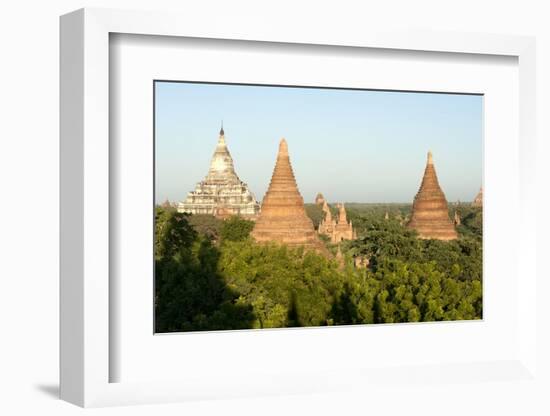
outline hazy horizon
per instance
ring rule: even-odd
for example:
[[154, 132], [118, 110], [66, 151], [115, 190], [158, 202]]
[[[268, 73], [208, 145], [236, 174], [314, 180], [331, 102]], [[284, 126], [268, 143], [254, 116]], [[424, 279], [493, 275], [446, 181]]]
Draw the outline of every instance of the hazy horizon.
[[410, 204], [419, 188], [424, 170], [428, 150], [432, 151], [440, 184], [449, 202], [473, 200], [482, 183], [483, 96], [476, 95], [303, 88], [169, 82], [157, 82], [155, 88], [155, 156], [156, 160], [155, 203], [182, 201], [206, 175], [217, 142], [220, 125], [223, 120], [227, 145], [233, 158], [236, 174], [248, 185], [260, 203], [269, 185], [276, 158], [279, 140], [284, 136], [288, 143], [291, 161], [299, 189], [306, 203], [311, 203], [320, 191], [329, 202], [366, 203], [397, 203]]

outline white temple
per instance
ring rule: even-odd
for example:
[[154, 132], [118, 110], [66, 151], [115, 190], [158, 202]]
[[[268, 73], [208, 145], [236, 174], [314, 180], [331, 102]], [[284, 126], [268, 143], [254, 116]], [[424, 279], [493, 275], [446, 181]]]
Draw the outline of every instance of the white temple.
[[224, 131], [222, 126], [216, 148], [212, 158], [208, 174], [205, 179], [197, 184], [195, 190], [188, 193], [186, 199], [178, 204], [178, 212], [182, 212], [194, 214], [206, 214], [224, 218], [234, 215], [239, 215], [254, 220], [260, 211], [260, 205], [246, 184], [240, 180], [234, 169], [233, 161], [226, 144]]

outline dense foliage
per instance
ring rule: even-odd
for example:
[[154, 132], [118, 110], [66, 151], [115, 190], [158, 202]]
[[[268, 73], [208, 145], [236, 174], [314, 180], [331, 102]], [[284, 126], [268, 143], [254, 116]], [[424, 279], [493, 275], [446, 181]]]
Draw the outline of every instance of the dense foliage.
[[[482, 318], [482, 268], [481, 209], [461, 207], [462, 224], [459, 228], [460, 239], [450, 242], [417, 239], [415, 232], [403, 226], [399, 216], [406, 216], [407, 208], [400, 206], [391, 211], [390, 219], [384, 219], [387, 208], [348, 208], [348, 215], [363, 228], [358, 240], [344, 242], [341, 247], [344, 258], [343, 263], [314, 253], [277, 245], [258, 245], [249, 236], [254, 223], [235, 216], [225, 221], [179, 213], [158, 207], [156, 211], [155, 262], [155, 304], [157, 332], [251, 328], [261, 328], [473, 319]], [[355, 268], [352, 262], [357, 255], [369, 260], [368, 268]]]
[[391, 260], [399, 260], [409, 263], [420, 263], [433, 262], [437, 271], [459, 280], [481, 280], [482, 266], [482, 243], [472, 236], [465, 236], [459, 239], [447, 242], [436, 240], [425, 240], [417, 238], [415, 231], [408, 229], [395, 220], [379, 220], [371, 220], [364, 236], [346, 244], [349, 251], [354, 255], [366, 256], [369, 260], [370, 269], [377, 271], [379, 265]]
[[220, 239], [223, 225], [223, 221], [222, 220], [211, 215], [201, 214], [196, 215], [190, 215], [186, 217], [189, 223], [198, 234], [203, 236], [213, 241], [216, 241]]
[[196, 330], [231, 329], [249, 328], [253, 320], [252, 310], [250, 306], [237, 304], [238, 294], [230, 290], [218, 270], [219, 251], [208, 238], [197, 233], [191, 226], [187, 215], [157, 208], [155, 222], [156, 227], [155, 244], [155, 320], [157, 332], [166, 332]]
[[461, 218], [461, 225], [457, 227], [459, 233], [464, 236], [470, 236], [480, 240], [482, 239], [483, 225], [482, 210], [483, 209], [469, 206], [464, 205], [454, 208], [458, 211]]
[[254, 222], [249, 220], [244, 219], [234, 216], [222, 222], [223, 224], [221, 232], [221, 236], [224, 241], [242, 241], [248, 238], [250, 233], [254, 227]]

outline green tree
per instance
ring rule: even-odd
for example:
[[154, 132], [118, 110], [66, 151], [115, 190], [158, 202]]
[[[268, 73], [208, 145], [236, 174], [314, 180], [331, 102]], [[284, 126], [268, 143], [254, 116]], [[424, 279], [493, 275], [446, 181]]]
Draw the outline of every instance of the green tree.
[[256, 320], [253, 325], [256, 328], [282, 327], [299, 325], [306, 326], [329, 325], [329, 312], [341, 286], [337, 263], [312, 252], [306, 252], [302, 249], [293, 249], [275, 244], [259, 245], [249, 240], [224, 243], [220, 263], [220, 270], [229, 286], [240, 294], [242, 302], [252, 305]]
[[254, 227], [254, 222], [237, 216], [233, 216], [228, 219], [224, 221], [221, 230], [221, 236], [223, 241], [242, 241], [246, 239]]
[[155, 212], [155, 259], [170, 258], [184, 250], [188, 249], [196, 237], [196, 233], [189, 224], [187, 215], [171, 210], [167, 210], [158, 206]]
[[231, 329], [249, 328], [254, 319], [251, 306], [238, 302], [238, 295], [228, 287], [217, 271], [220, 252], [209, 239], [197, 233], [189, 224], [187, 215], [178, 213], [172, 210], [168, 211], [157, 207], [155, 226], [155, 331], [166, 332], [198, 330]]
[[[385, 261], [375, 273], [368, 271], [363, 279], [357, 279], [353, 285], [347, 285], [333, 310], [334, 318], [337, 323], [385, 323], [477, 319], [482, 318], [482, 296], [481, 283], [477, 281], [460, 281], [446, 276], [437, 270], [434, 263], [408, 263], [401, 261]], [[342, 312], [342, 304], [346, 305], [347, 311]]]
[[187, 217], [190, 224], [197, 233], [215, 242], [220, 239], [221, 232], [223, 224], [223, 220], [217, 218], [212, 215], [202, 214], [194, 214]]
[[320, 223], [324, 218], [324, 213], [321, 206], [316, 204], [305, 204], [305, 207], [306, 213], [312, 221], [315, 229], [318, 229]]

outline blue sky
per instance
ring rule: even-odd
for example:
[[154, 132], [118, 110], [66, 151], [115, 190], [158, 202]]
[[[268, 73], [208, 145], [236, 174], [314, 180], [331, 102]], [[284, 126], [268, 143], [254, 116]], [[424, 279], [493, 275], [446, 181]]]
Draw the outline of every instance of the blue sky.
[[260, 202], [268, 187], [275, 161], [279, 141], [283, 136], [287, 140], [292, 164], [299, 188], [306, 202], [312, 202], [316, 194], [321, 191], [330, 202], [411, 202], [420, 184], [428, 150], [432, 150], [439, 181], [449, 201], [469, 201], [473, 199], [482, 183], [483, 100], [482, 96], [376, 91], [157, 82], [155, 98], [156, 202], [182, 200], [207, 173], [211, 157], [215, 148], [222, 118], [227, 142], [239, 178], [248, 184]]

